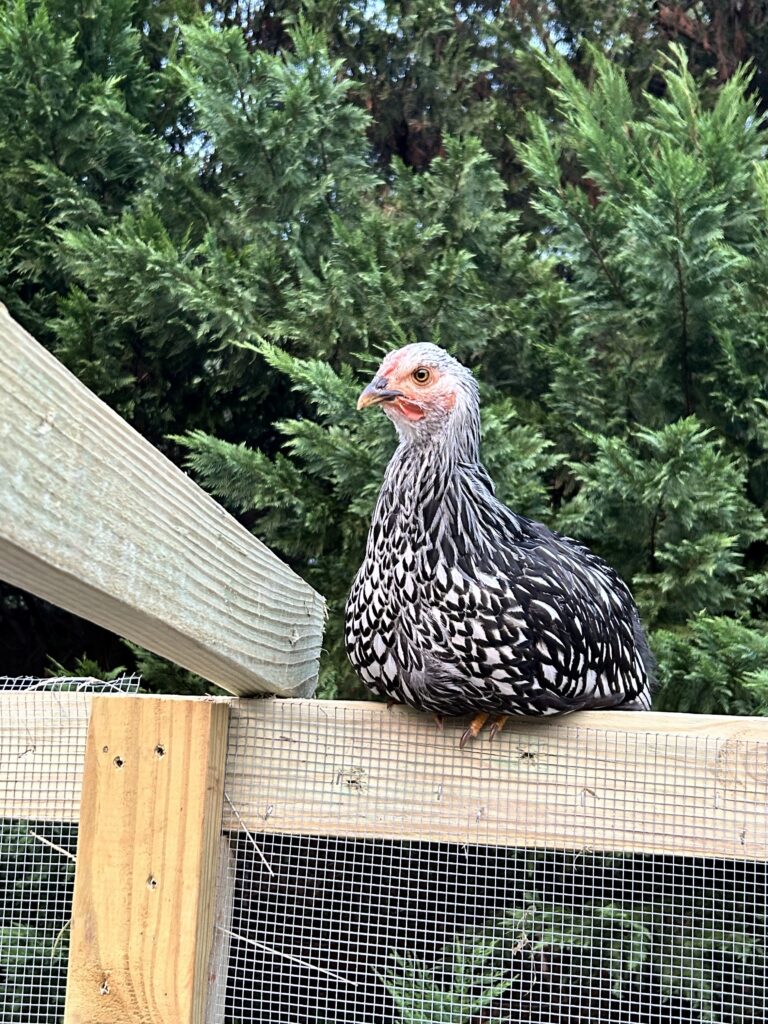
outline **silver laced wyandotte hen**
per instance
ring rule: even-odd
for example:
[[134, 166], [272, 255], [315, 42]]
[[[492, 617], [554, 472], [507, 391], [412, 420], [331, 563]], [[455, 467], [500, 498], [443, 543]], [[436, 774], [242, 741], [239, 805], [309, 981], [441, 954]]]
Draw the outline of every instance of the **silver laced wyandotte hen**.
[[545, 716], [587, 709], [649, 710], [651, 701], [652, 659], [632, 596], [615, 571], [586, 547], [510, 510], [495, 497], [493, 483], [479, 459], [480, 422], [478, 389], [471, 372], [438, 346], [419, 342], [390, 353], [358, 400], [358, 409], [378, 404], [395, 425], [401, 441], [387, 468], [368, 537], [365, 556], [346, 605], [345, 644], [351, 661], [367, 688], [391, 700], [442, 716], [475, 715], [462, 738], [462, 745], [492, 717], [491, 739], [510, 715]]

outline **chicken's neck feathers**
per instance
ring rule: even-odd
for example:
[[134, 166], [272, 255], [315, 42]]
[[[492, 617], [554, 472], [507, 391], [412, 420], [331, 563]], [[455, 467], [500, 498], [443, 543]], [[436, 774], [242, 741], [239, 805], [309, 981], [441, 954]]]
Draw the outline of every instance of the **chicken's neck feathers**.
[[496, 498], [491, 477], [479, 459], [479, 422], [476, 431], [463, 431], [460, 440], [446, 433], [438, 435], [428, 443], [413, 444], [402, 440], [388, 465], [373, 521], [386, 531], [395, 529], [410, 535], [417, 544], [442, 544], [444, 536], [465, 551], [487, 552], [490, 544], [508, 541], [521, 534], [522, 520]]

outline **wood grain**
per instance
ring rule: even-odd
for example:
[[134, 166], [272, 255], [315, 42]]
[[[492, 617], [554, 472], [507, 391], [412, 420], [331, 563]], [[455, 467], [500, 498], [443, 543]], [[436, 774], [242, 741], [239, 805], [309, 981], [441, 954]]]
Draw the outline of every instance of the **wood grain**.
[[315, 687], [324, 620], [324, 602], [320, 596], [183, 473], [84, 386], [0, 307], [0, 551], [0, 578], [97, 623], [197, 673], [235, 694], [309, 695]]
[[234, 913], [236, 862], [228, 836], [221, 836], [219, 840], [218, 869], [216, 892], [213, 939], [208, 972], [208, 985], [205, 1024], [225, 1024], [226, 993], [229, 970], [229, 956], [231, 941], [232, 918]]
[[371, 837], [575, 850], [625, 851], [758, 860], [768, 859], [768, 719], [618, 712], [584, 712], [553, 721], [516, 720], [491, 744], [484, 736], [463, 751], [458, 748], [459, 723], [447, 723], [442, 733], [429, 717], [401, 708], [343, 702], [265, 701], [256, 705], [238, 701], [233, 707], [226, 789], [243, 822], [225, 805], [225, 825], [236, 830], [244, 824], [251, 832]]
[[212, 699], [94, 696], [87, 741], [73, 905], [65, 1024], [204, 1024], [213, 932], [229, 701]]
[[[442, 734], [427, 716], [370, 702], [234, 701], [227, 769], [227, 792], [249, 831], [453, 841], [571, 849], [626, 850], [762, 860], [768, 859], [768, 719], [648, 713], [584, 712], [554, 721], [516, 720], [491, 744], [484, 738], [460, 752], [456, 743], [464, 722], [448, 722]], [[47, 694], [0, 694], [0, 774], [10, 781], [0, 787], [0, 815], [63, 820], [76, 819], [87, 713], [89, 695]], [[238, 832], [243, 826], [227, 803], [223, 815], [226, 827]]]

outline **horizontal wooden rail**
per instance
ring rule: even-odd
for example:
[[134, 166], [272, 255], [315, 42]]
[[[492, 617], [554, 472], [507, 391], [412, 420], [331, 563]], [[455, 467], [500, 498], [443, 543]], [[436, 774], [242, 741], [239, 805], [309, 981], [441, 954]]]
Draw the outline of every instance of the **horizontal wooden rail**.
[[101, 625], [193, 671], [237, 695], [268, 693], [297, 696], [310, 694], [315, 686], [324, 619], [324, 600], [183, 473], [81, 383], [0, 307], [0, 578]]
[[[421, 840], [575, 850], [626, 851], [759, 860], [768, 860], [768, 719], [628, 712], [582, 712], [554, 721], [514, 720], [492, 743], [482, 737], [462, 751], [457, 745], [463, 721], [448, 721], [441, 732], [429, 716], [370, 702], [232, 701], [223, 817], [226, 828], [236, 831]], [[89, 697], [80, 694], [0, 694], [0, 777], [24, 771], [17, 784], [0, 788], [0, 817], [71, 820], [76, 812], [84, 749]], [[74, 780], [69, 787], [56, 785], [63, 778]]]
[[233, 704], [224, 814], [227, 827], [258, 833], [349, 836], [586, 851], [620, 851], [761, 860], [768, 859], [768, 719], [608, 711], [578, 713], [553, 721], [514, 719], [492, 743], [484, 735], [462, 751], [457, 744], [463, 724], [451, 722], [441, 732], [430, 717], [406, 709], [341, 702], [266, 702]]

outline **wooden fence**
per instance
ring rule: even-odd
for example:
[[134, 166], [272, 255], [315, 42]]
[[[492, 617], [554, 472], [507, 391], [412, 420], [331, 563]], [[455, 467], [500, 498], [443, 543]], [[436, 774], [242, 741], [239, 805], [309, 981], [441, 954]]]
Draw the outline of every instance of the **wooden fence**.
[[[768, 721], [756, 718], [585, 711], [558, 722], [517, 721], [498, 741], [458, 750], [459, 723], [438, 731], [429, 717], [372, 703], [257, 700], [51, 693], [0, 694], [0, 720], [17, 723], [2, 738], [7, 761], [21, 763], [34, 784], [0, 793], [0, 818], [63, 821], [72, 815], [72, 796], [56, 788], [56, 779], [74, 776], [81, 799], [65, 1022], [69, 1024], [215, 1023], [214, 981], [222, 985], [222, 951], [216, 947], [215, 914], [226, 923], [230, 896], [220, 884], [221, 835], [236, 833], [355, 837], [582, 851], [590, 850], [760, 861], [768, 858]], [[61, 736], [66, 729], [73, 735], [63, 760]], [[85, 721], [74, 719], [75, 705], [86, 708]]]

